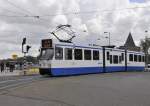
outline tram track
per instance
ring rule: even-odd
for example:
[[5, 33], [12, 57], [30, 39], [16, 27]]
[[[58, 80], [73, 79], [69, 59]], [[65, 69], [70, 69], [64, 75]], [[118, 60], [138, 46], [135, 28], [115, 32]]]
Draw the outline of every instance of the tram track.
[[14, 77], [14, 79], [12, 78], [9, 79], [9, 78], [6, 80], [4, 80], [0, 81], [0, 92], [6, 90], [13, 89], [18, 87], [25, 86], [33, 82], [45, 80], [49, 79], [41, 76], [31, 76], [29, 77], [17, 77], [19, 78]]
[[40, 97], [34, 97], [26, 95], [20, 95], [13, 93], [12, 92], [12, 91], [18, 89], [19, 87], [19, 89], [23, 87], [25, 87], [32, 83], [39, 81], [42, 81], [51, 80], [49, 79], [53, 80], [53, 79], [55, 80], [56, 78], [41, 76], [34, 76], [32, 77], [33, 76], [25, 78], [20, 77], [16, 79], [17, 78], [13, 79], [13, 78], [6, 80], [0, 81], [0, 94], [1, 96], [5, 96], [14, 98], [28, 100], [37, 101], [49, 103], [51, 104], [52, 103], [63, 105], [68, 106], [75, 106], [75, 105], [68, 103], [62, 100], [54, 99], [48, 99]]

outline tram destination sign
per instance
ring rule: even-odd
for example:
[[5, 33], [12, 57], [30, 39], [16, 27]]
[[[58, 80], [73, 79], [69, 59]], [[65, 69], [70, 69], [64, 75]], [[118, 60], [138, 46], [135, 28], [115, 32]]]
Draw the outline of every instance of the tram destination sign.
[[42, 42], [42, 48], [52, 48], [52, 39], [43, 39]]

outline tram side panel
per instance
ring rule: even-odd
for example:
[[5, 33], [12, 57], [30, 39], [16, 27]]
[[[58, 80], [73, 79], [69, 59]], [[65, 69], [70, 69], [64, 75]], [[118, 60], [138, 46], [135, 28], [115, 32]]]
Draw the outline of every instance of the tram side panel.
[[125, 71], [125, 51], [123, 50], [115, 49], [111, 49], [107, 48], [105, 51], [105, 63], [106, 61], [105, 66], [106, 64], [105, 69], [106, 67], [105, 72], [118, 72]]
[[78, 47], [74, 48], [71, 46], [65, 47], [67, 46], [61, 46], [59, 47], [55, 47], [54, 51], [54, 55], [52, 60], [42, 60], [41, 63], [40, 73], [41, 75], [48, 74], [53, 76], [68, 75], [73, 75], [86, 74], [95, 73], [110, 72], [129, 71], [140, 71], [144, 70], [145, 63], [144, 65], [144, 63], [145, 59], [144, 54], [139, 52], [135, 52], [127, 51], [127, 55], [124, 50], [116, 49], [105, 48], [105, 50], [104, 50], [101, 48], [96, 49], [92, 48], [88, 48], [82, 47], [84, 48]]
[[127, 70], [130, 71], [143, 71], [145, 67], [145, 58], [144, 53], [129, 51], [127, 53]]
[[[86, 74], [95, 73], [99, 73], [103, 72], [103, 67], [101, 55], [102, 55], [102, 50], [97, 49], [85, 48], [78, 48], [80, 47], [73, 48], [69, 47], [65, 47], [61, 46], [63, 47], [58, 47], [63, 49], [60, 49], [63, 51], [62, 54], [63, 57], [61, 59], [57, 59], [56, 57], [57, 53], [56, 53], [57, 51], [55, 50], [55, 57], [53, 61], [52, 62], [51, 70], [52, 74], [52, 75], [56, 76], [63, 75], [73, 75]], [[71, 56], [70, 54], [67, 53], [68, 49], [70, 49]], [[69, 59], [68, 60], [68, 55], [69, 55]]]

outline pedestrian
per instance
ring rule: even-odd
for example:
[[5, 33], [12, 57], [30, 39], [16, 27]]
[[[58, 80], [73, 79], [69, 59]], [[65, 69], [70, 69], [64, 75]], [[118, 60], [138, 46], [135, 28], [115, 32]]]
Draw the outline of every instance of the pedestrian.
[[6, 69], [8, 73], [9, 70], [9, 62], [6, 63]]
[[21, 61], [19, 65], [20, 66], [20, 70], [22, 70], [22, 67], [23, 65]]
[[0, 65], [1, 67], [1, 72], [4, 72], [4, 63], [2, 61]]
[[14, 68], [14, 64], [12, 63], [8, 66], [10, 66], [10, 72], [13, 72]]

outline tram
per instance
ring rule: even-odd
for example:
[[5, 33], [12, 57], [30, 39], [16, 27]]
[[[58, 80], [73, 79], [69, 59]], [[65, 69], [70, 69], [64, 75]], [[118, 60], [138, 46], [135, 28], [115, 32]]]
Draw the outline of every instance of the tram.
[[41, 75], [61, 76], [74, 75], [88, 74], [97, 73], [102, 73], [130, 71], [143, 71], [145, 66], [145, 56], [143, 52], [138, 52], [125, 50], [123, 49], [119, 49], [112, 47], [104, 46], [102, 47], [94, 45], [80, 45], [71, 43], [57, 42], [53, 41], [53, 39], [43, 39], [41, 45], [40, 62], [39, 60], [40, 66], [39, 71]]

